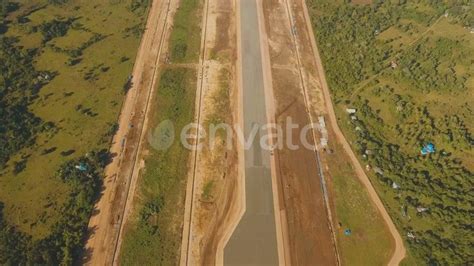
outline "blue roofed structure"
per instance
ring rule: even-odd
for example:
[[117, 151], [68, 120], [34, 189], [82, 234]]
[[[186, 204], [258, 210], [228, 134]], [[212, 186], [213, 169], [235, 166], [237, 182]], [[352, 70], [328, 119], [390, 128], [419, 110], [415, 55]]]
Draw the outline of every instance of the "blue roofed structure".
[[352, 232], [351, 229], [345, 229], [344, 231], [344, 235], [349, 236], [353, 233]]
[[80, 171], [87, 171], [88, 169], [87, 165], [85, 163], [81, 162], [80, 164], [75, 166], [75, 168], [79, 170]]
[[435, 152], [435, 148], [434, 144], [430, 143], [428, 143], [422, 147], [421, 152], [422, 155], [428, 155], [426, 154], [434, 153]]

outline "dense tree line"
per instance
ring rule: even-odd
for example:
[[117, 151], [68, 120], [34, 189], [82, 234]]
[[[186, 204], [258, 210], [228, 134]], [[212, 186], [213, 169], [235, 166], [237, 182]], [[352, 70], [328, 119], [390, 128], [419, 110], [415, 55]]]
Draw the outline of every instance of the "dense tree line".
[[0, 0], [0, 24], [2, 24], [8, 13], [15, 10], [19, 7], [18, 3], [13, 2], [8, 0]]
[[41, 87], [48, 82], [52, 75], [48, 73], [41, 73], [35, 70], [32, 63], [35, 55], [35, 50], [23, 51], [14, 46], [16, 42], [13, 38], [0, 37], [0, 69], [0, 148], [0, 167], [4, 166], [10, 156], [22, 148], [32, 144], [43, 123], [39, 118], [29, 111], [28, 106], [36, 96]]
[[26, 252], [29, 248], [31, 238], [25, 234], [19, 232], [13, 227], [6, 223], [5, 218], [3, 214], [4, 205], [0, 201], [0, 263], [3, 265], [19, 265], [24, 264], [26, 256]]
[[[460, 161], [449, 152], [443, 150], [428, 156], [419, 155], [419, 150], [422, 145], [437, 136], [444, 135], [452, 145], [468, 148], [474, 144], [474, 140], [470, 132], [464, 127], [458, 118], [445, 116], [441, 119], [434, 119], [425, 108], [417, 108], [410, 117], [412, 122], [398, 126], [399, 138], [395, 142], [380, 132], [390, 132], [390, 126], [385, 124], [381, 118], [365, 102], [357, 106], [361, 110], [357, 120], [352, 122], [359, 129], [355, 146], [360, 155], [364, 156], [366, 163], [381, 170], [377, 175], [381, 183], [390, 189], [394, 183], [400, 186], [394, 197], [404, 210], [405, 215], [418, 215], [399, 220], [403, 229], [402, 234], [412, 233], [416, 238], [407, 240], [416, 254], [431, 264], [440, 265], [459, 265], [471, 260], [471, 244], [473, 240], [473, 230], [471, 220], [473, 213], [472, 204], [474, 197], [470, 192], [474, 184], [474, 174], [464, 167]], [[412, 152], [406, 152], [399, 146], [403, 144], [414, 148]], [[419, 213], [415, 210], [419, 207], [428, 208], [427, 213]], [[410, 140], [405, 144], [402, 140]]]
[[[327, 72], [328, 80], [337, 97], [349, 92], [362, 81], [388, 67], [390, 63], [388, 60], [398, 52], [396, 48], [383, 41], [376, 39], [377, 35], [392, 26], [404, 28], [409, 25], [399, 23], [403, 19], [412, 19], [421, 24], [429, 25], [447, 11], [453, 13], [472, 14], [464, 16], [458, 23], [474, 25], [473, 12], [459, 11], [466, 7], [462, 1], [449, 4], [439, 1], [435, 4], [430, 1], [418, 1], [433, 8], [435, 12], [430, 16], [416, 12], [401, 1], [397, 3], [390, 1], [377, 1], [372, 5], [355, 6], [348, 4], [338, 5], [317, 0], [309, 0], [309, 4], [325, 11], [313, 21], [317, 29], [316, 34], [321, 43], [321, 51], [324, 62], [330, 62]], [[435, 55], [436, 51], [446, 53], [454, 46], [447, 39], [442, 39], [433, 53], [428, 50], [420, 51], [422, 46], [416, 46], [406, 58], [413, 59], [417, 53], [423, 53], [423, 59], [431, 56], [440, 58], [443, 54]], [[464, 80], [447, 81], [459, 85]], [[451, 73], [443, 73], [444, 78]]]
[[[87, 226], [95, 202], [99, 195], [102, 185], [102, 178], [103, 169], [109, 161], [110, 157], [107, 151], [103, 150], [98, 152], [92, 152], [82, 157], [69, 161], [62, 165], [55, 175], [69, 186], [69, 194], [61, 209], [59, 219], [52, 227], [47, 237], [34, 241], [31, 236], [20, 231], [12, 225], [4, 215], [4, 205], [0, 201], [0, 265], [70, 265], [81, 259], [84, 240], [87, 232]], [[37, 134], [42, 131], [55, 130], [54, 123], [43, 121], [32, 113], [29, 109], [30, 104], [36, 99], [41, 88], [54, 78], [55, 73], [37, 71], [34, 66], [35, 59], [41, 49], [30, 49], [26, 50], [19, 47], [16, 39], [0, 35], [0, 163], [0, 168], [4, 168], [10, 157], [23, 148], [34, 145]], [[43, 45], [48, 41], [56, 37], [64, 36], [71, 26], [72, 19], [67, 20], [53, 20], [36, 27], [43, 35]], [[0, 25], [2, 20], [12, 8], [8, 1], [0, 0]], [[13, 162], [13, 172], [17, 173], [25, 167], [25, 161]], [[95, 36], [90, 42], [96, 42], [103, 36]], [[58, 4], [65, 1], [54, 1]]]
[[[23, 170], [30, 155], [29, 148], [36, 150], [32, 154], [40, 156], [54, 152], [58, 147], [36, 147], [36, 137], [52, 137], [59, 129], [51, 122], [43, 121], [29, 109], [38, 99], [40, 90], [60, 74], [35, 69], [36, 60], [45, 59], [39, 56], [51, 48], [53, 52], [67, 54], [69, 58], [64, 67], [76, 65], [81, 62], [84, 50], [108, 37], [85, 27], [77, 20], [81, 18], [82, 11], [75, 12], [78, 16], [71, 17], [53, 16], [40, 17], [41, 23], [30, 23], [30, 15], [41, 9], [47, 10], [41, 14], [56, 15], [57, 6], [53, 11], [47, 6], [65, 4], [70, 0], [54, 0], [40, 1], [36, 4], [31, 3], [24, 6], [22, 1], [14, 1], [0, 0], [0, 172], [1, 179], [12, 180], [16, 178], [19, 186], [27, 185], [30, 181], [17, 179], [25, 176], [13, 176]], [[53, 224], [41, 233], [41, 238], [37, 239], [16, 227], [17, 220], [6, 216], [17, 209], [14, 201], [4, 200], [5, 206], [0, 201], [0, 265], [71, 265], [81, 263], [88, 224], [95, 202], [99, 198], [103, 179], [103, 169], [110, 159], [109, 153], [104, 150], [90, 153], [78, 158], [73, 154], [76, 150], [70, 149], [59, 152], [61, 156], [75, 158], [61, 165], [58, 170], [52, 168], [51, 177], [63, 180], [68, 192], [64, 197], [54, 198], [50, 203], [55, 205], [35, 206], [39, 208], [54, 208]], [[91, 33], [90, 39], [71, 49], [63, 49], [55, 45], [53, 39], [69, 35], [71, 29]], [[144, 15], [150, 2], [149, 0], [133, 0], [124, 5], [138, 17]], [[89, 69], [85, 68], [84, 79], [95, 79], [95, 76], [110, 70], [111, 66], [98, 63]], [[118, 128], [117, 124], [111, 124], [109, 131], [104, 133], [97, 146], [101, 147], [111, 142], [111, 138]], [[43, 41], [38, 43], [35, 48], [25, 49], [20, 42], [38, 34]], [[76, 111], [89, 116], [99, 115], [90, 107], [77, 104]], [[156, 212], [160, 206], [159, 202], [146, 205], [150, 212]], [[66, 8], [76, 11], [89, 4], [78, 4]], [[51, 217], [42, 216], [32, 223], [43, 222]], [[9, 35], [26, 34], [20, 38], [6, 37], [5, 32]], [[47, 104], [47, 95], [39, 101]], [[66, 92], [63, 97], [69, 97], [74, 92]], [[34, 176], [28, 176], [27, 179], [36, 182]], [[130, 59], [126, 57], [121, 57], [121, 63]], [[8, 31], [18, 26], [20, 31]], [[18, 10], [19, 6], [23, 8], [14, 14], [9, 12]], [[136, 28], [141, 29], [144, 23], [139, 23]], [[60, 13], [68, 14], [75, 13], [69, 11]], [[19, 161], [12, 160], [22, 155]], [[143, 218], [148, 215], [144, 210]]]
[[319, 40], [322, 40], [321, 45], [321, 51], [324, 62], [331, 62], [330, 66], [327, 70], [328, 81], [336, 94], [347, 92], [357, 84], [371, 75], [378, 72], [386, 66], [385, 60], [394, 54], [389, 45], [381, 43], [375, 39], [375, 34], [384, 30], [395, 23], [400, 18], [402, 11], [400, 8], [387, 8], [387, 3], [377, 8], [368, 5], [356, 8], [351, 5], [343, 5], [336, 9], [332, 9], [330, 4], [316, 4], [331, 10], [330, 15], [322, 15], [317, 21], [317, 29], [316, 33]]
[[[21, 149], [30, 146], [34, 144], [36, 135], [41, 131], [53, 129], [55, 125], [50, 122], [45, 122], [36, 116], [29, 110], [29, 106], [37, 96], [40, 89], [54, 78], [55, 73], [43, 72], [36, 70], [33, 64], [36, 57], [40, 51], [37, 49], [31, 49], [25, 50], [18, 47], [16, 39], [0, 35], [0, 73], [0, 148], [0, 168], [3, 168], [11, 156]], [[74, 19], [66, 20], [54, 20], [42, 24], [33, 30], [40, 30], [43, 35], [43, 42], [65, 35], [71, 26]], [[99, 41], [105, 37], [94, 35], [87, 44]], [[0, 7], [4, 5], [9, 6], [8, 2], [3, 0], [0, 4]], [[82, 50], [79, 50], [79, 55], [74, 54], [73, 59], [77, 59]]]
[[94, 204], [99, 195], [102, 185], [102, 177], [103, 169], [110, 159], [108, 152], [104, 150], [97, 152], [93, 152], [75, 160], [70, 161], [61, 166], [57, 173], [57, 177], [70, 186], [71, 190], [67, 201], [61, 209], [61, 218], [53, 227], [52, 232], [46, 237], [42, 239], [34, 241], [27, 235], [18, 231], [13, 227], [8, 225], [5, 221], [3, 215], [3, 204], [0, 204], [0, 263], [10, 265], [71, 265], [81, 259], [84, 239], [86, 235], [88, 222], [93, 209]]
[[0, 0], [0, 21], [4, 21], [3, 20], [6, 15], [8, 11], [8, 3], [9, 5], [8, 1], [4, 0]]
[[[396, 77], [411, 83], [413, 88], [422, 90], [424, 92], [429, 92], [433, 90], [463, 91], [466, 87], [465, 83], [469, 77], [467, 73], [459, 76], [455, 71], [456, 61], [466, 58], [472, 58], [474, 55], [459, 48], [459, 41], [446, 38], [441, 38], [436, 41], [434, 46], [428, 44], [428, 39], [425, 39], [405, 53], [403, 55], [399, 61], [400, 66], [395, 73]], [[441, 69], [441, 62], [451, 61], [446, 71]], [[451, 60], [455, 55], [458, 60]]]
[[[354, 135], [353, 146], [363, 162], [373, 174], [393, 219], [408, 244], [410, 253], [421, 263], [432, 265], [468, 265], [473, 263], [472, 243], [474, 243], [474, 229], [472, 224], [474, 196], [471, 191], [474, 184], [474, 173], [467, 168], [461, 157], [464, 151], [471, 151], [474, 144], [472, 133], [464, 121], [474, 115], [469, 106], [456, 106], [456, 114], [432, 115], [430, 108], [400, 91], [383, 81], [389, 80], [421, 95], [432, 93], [447, 97], [463, 95], [469, 87], [467, 81], [473, 73], [455, 71], [458, 65], [463, 68], [472, 64], [472, 50], [466, 41], [444, 37], [424, 37], [406, 50], [390, 44], [394, 39], [382, 40], [376, 37], [391, 26], [407, 34], [416, 33], [414, 24], [429, 26], [447, 11], [450, 22], [466, 27], [474, 26], [473, 11], [466, 1], [376, 1], [368, 5], [357, 5], [320, 0], [307, 0], [314, 15], [313, 21], [330, 87], [337, 102], [343, 102], [357, 109], [357, 114], [350, 120], [350, 127]], [[372, 96], [351, 96], [355, 89], [375, 73], [380, 75], [365, 86]], [[435, 154], [420, 155], [421, 146], [431, 142], [438, 144]], [[385, 113], [389, 112], [392, 120], [386, 122], [380, 111], [373, 109], [375, 99], [382, 102]], [[426, 6], [427, 13], [421, 12], [415, 5]], [[392, 58], [397, 61], [398, 67], [390, 68]]]

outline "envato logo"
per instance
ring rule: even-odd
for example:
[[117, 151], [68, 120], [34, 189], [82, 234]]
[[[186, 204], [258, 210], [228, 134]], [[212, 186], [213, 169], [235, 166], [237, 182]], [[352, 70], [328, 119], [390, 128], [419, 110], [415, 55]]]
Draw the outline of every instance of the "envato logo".
[[293, 122], [291, 117], [287, 117], [285, 123], [281, 124], [277, 124], [271, 123], [260, 125], [256, 123], [249, 125], [244, 130], [238, 125], [231, 125], [223, 123], [215, 124], [209, 124], [206, 128], [200, 124], [194, 123], [187, 124], [181, 130], [177, 131], [174, 124], [171, 120], [163, 120], [153, 131], [148, 133], [148, 140], [151, 146], [157, 150], [167, 150], [178, 140], [182, 146], [190, 150], [201, 150], [206, 146], [211, 150], [215, 148], [218, 141], [221, 142], [225, 138], [225, 148], [231, 151], [235, 139], [246, 150], [252, 149], [255, 145], [259, 145], [263, 150], [272, 151], [276, 149], [284, 149], [296, 150], [302, 148], [312, 150], [316, 149], [318, 139], [316, 135], [316, 131], [325, 132], [324, 125], [315, 123], [302, 126]]

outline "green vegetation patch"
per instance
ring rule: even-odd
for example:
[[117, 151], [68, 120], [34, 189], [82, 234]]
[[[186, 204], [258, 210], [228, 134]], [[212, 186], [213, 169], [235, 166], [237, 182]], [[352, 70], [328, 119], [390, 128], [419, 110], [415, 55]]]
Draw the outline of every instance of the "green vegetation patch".
[[[359, 181], [348, 158], [344, 154], [342, 147], [338, 145], [334, 150], [334, 154], [330, 154], [326, 157], [330, 166], [329, 171], [333, 186], [334, 203], [336, 212], [337, 234], [337, 240], [343, 265], [385, 265], [389, 260], [394, 248], [394, 243], [383, 219], [369, 197], [366, 190]], [[350, 230], [350, 236], [344, 233], [345, 230]]]
[[219, 84], [217, 90], [212, 93], [211, 98], [211, 106], [213, 106], [214, 111], [209, 114], [205, 119], [204, 124], [207, 129], [211, 125], [217, 125], [223, 123], [229, 123], [229, 114], [231, 113], [230, 92], [230, 88], [229, 81], [231, 77], [231, 74], [228, 69], [224, 68], [220, 70], [219, 77]]
[[[37, 133], [41, 128], [42, 123], [46, 127], [43, 121], [28, 110], [28, 106], [37, 95], [40, 89], [52, 79], [52, 74], [47, 72], [41, 73], [34, 68], [32, 61], [35, 55], [34, 51], [26, 53], [15, 47], [15, 40], [10, 38], [0, 38], [0, 60], [2, 64], [0, 68], [1, 75], [0, 80], [0, 132], [1, 136], [0, 141], [0, 169], [5, 167], [6, 163], [14, 153], [18, 152], [20, 149], [32, 144]], [[14, 174], [19, 173], [22, 169], [15, 167]], [[47, 127], [51, 128], [55, 125], [51, 124]]]
[[110, 156], [107, 151], [103, 151], [90, 153], [86, 156], [68, 162], [59, 169], [55, 177], [71, 187], [68, 200], [60, 209], [62, 216], [54, 225], [51, 232], [47, 237], [35, 240], [28, 235], [19, 231], [14, 227], [5, 222], [3, 214], [3, 203], [0, 202], [0, 263], [8, 265], [72, 265], [74, 261], [78, 261], [81, 258], [83, 241], [86, 235], [89, 218], [92, 213], [94, 204], [101, 190], [102, 184], [102, 173], [106, 164], [110, 161]]
[[[474, 126], [474, 88], [473, 77], [474, 35], [470, 33], [474, 24], [474, 8], [466, 2], [396, 1], [378, 1], [366, 6], [358, 6], [321, 0], [308, 1], [313, 17], [313, 24], [340, 121], [340, 125], [363, 165], [367, 166], [369, 176], [398, 228], [407, 245], [409, 254], [406, 264], [457, 265], [472, 263], [472, 245], [474, 238], [472, 226], [472, 214], [474, 165], [471, 158], [474, 158], [472, 130]], [[433, 154], [421, 155], [421, 148], [432, 142], [437, 149]], [[349, 115], [345, 108], [356, 108], [356, 114]], [[403, 33], [399, 38], [394, 34], [398, 32]]]
[[[102, 180], [102, 163], [96, 160], [97, 151], [107, 150], [116, 128], [116, 122], [124, 95], [124, 86], [131, 71], [140, 40], [140, 35], [127, 34], [125, 28], [144, 24], [148, 1], [140, 1], [138, 7], [131, 5], [137, 1], [14, 1], [0, 0], [0, 9], [0, 191], [1, 213], [0, 264], [71, 264], [73, 260], [80, 259], [86, 226]], [[78, 173], [75, 167], [84, 159], [91, 168]], [[110, 28], [103, 25], [115, 25]]]
[[204, 185], [201, 195], [201, 200], [206, 201], [211, 201], [213, 198], [213, 193], [215, 185], [215, 180], [208, 180]]
[[[181, 243], [184, 209], [184, 201], [188, 168], [188, 160], [189, 152], [177, 138], [171, 147], [165, 150], [157, 150], [150, 146], [149, 153], [146, 158], [146, 166], [140, 180], [138, 196], [139, 202], [135, 208], [134, 220], [131, 220], [126, 232], [121, 253], [121, 260], [124, 265], [135, 264], [142, 264], [175, 265], [179, 263], [179, 252]], [[197, 76], [195, 70], [180, 68], [168, 68], [163, 71], [160, 79], [155, 104], [156, 113], [153, 118], [153, 125], [157, 126], [164, 121], [171, 121], [178, 138], [182, 128], [194, 120], [194, 109]]]
[[173, 31], [170, 37], [170, 58], [172, 62], [181, 63], [187, 63], [195, 61], [199, 58], [201, 39], [201, 28], [202, 10], [203, 0], [182, 0], [174, 18]]

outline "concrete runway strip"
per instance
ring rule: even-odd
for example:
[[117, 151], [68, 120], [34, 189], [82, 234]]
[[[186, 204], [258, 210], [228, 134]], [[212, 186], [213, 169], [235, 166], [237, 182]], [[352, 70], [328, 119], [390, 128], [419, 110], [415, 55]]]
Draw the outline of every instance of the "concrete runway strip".
[[[273, 195], [270, 165], [270, 152], [261, 148], [260, 143], [260, 135], [266, 133], [260, 129], [257, 133], [250, 149], [245, 150], [245, 212], [243, 216], [224, 249], [224, 265], [279, 265]], [[266, 112], [263, 69], [257, 6], [257, 0], [240, 0], [240, 18], [241, 46], [243, 110], [243, 130], [245, 138], [249, 136], [253, 127], [260, 127], [268, 122]]]

